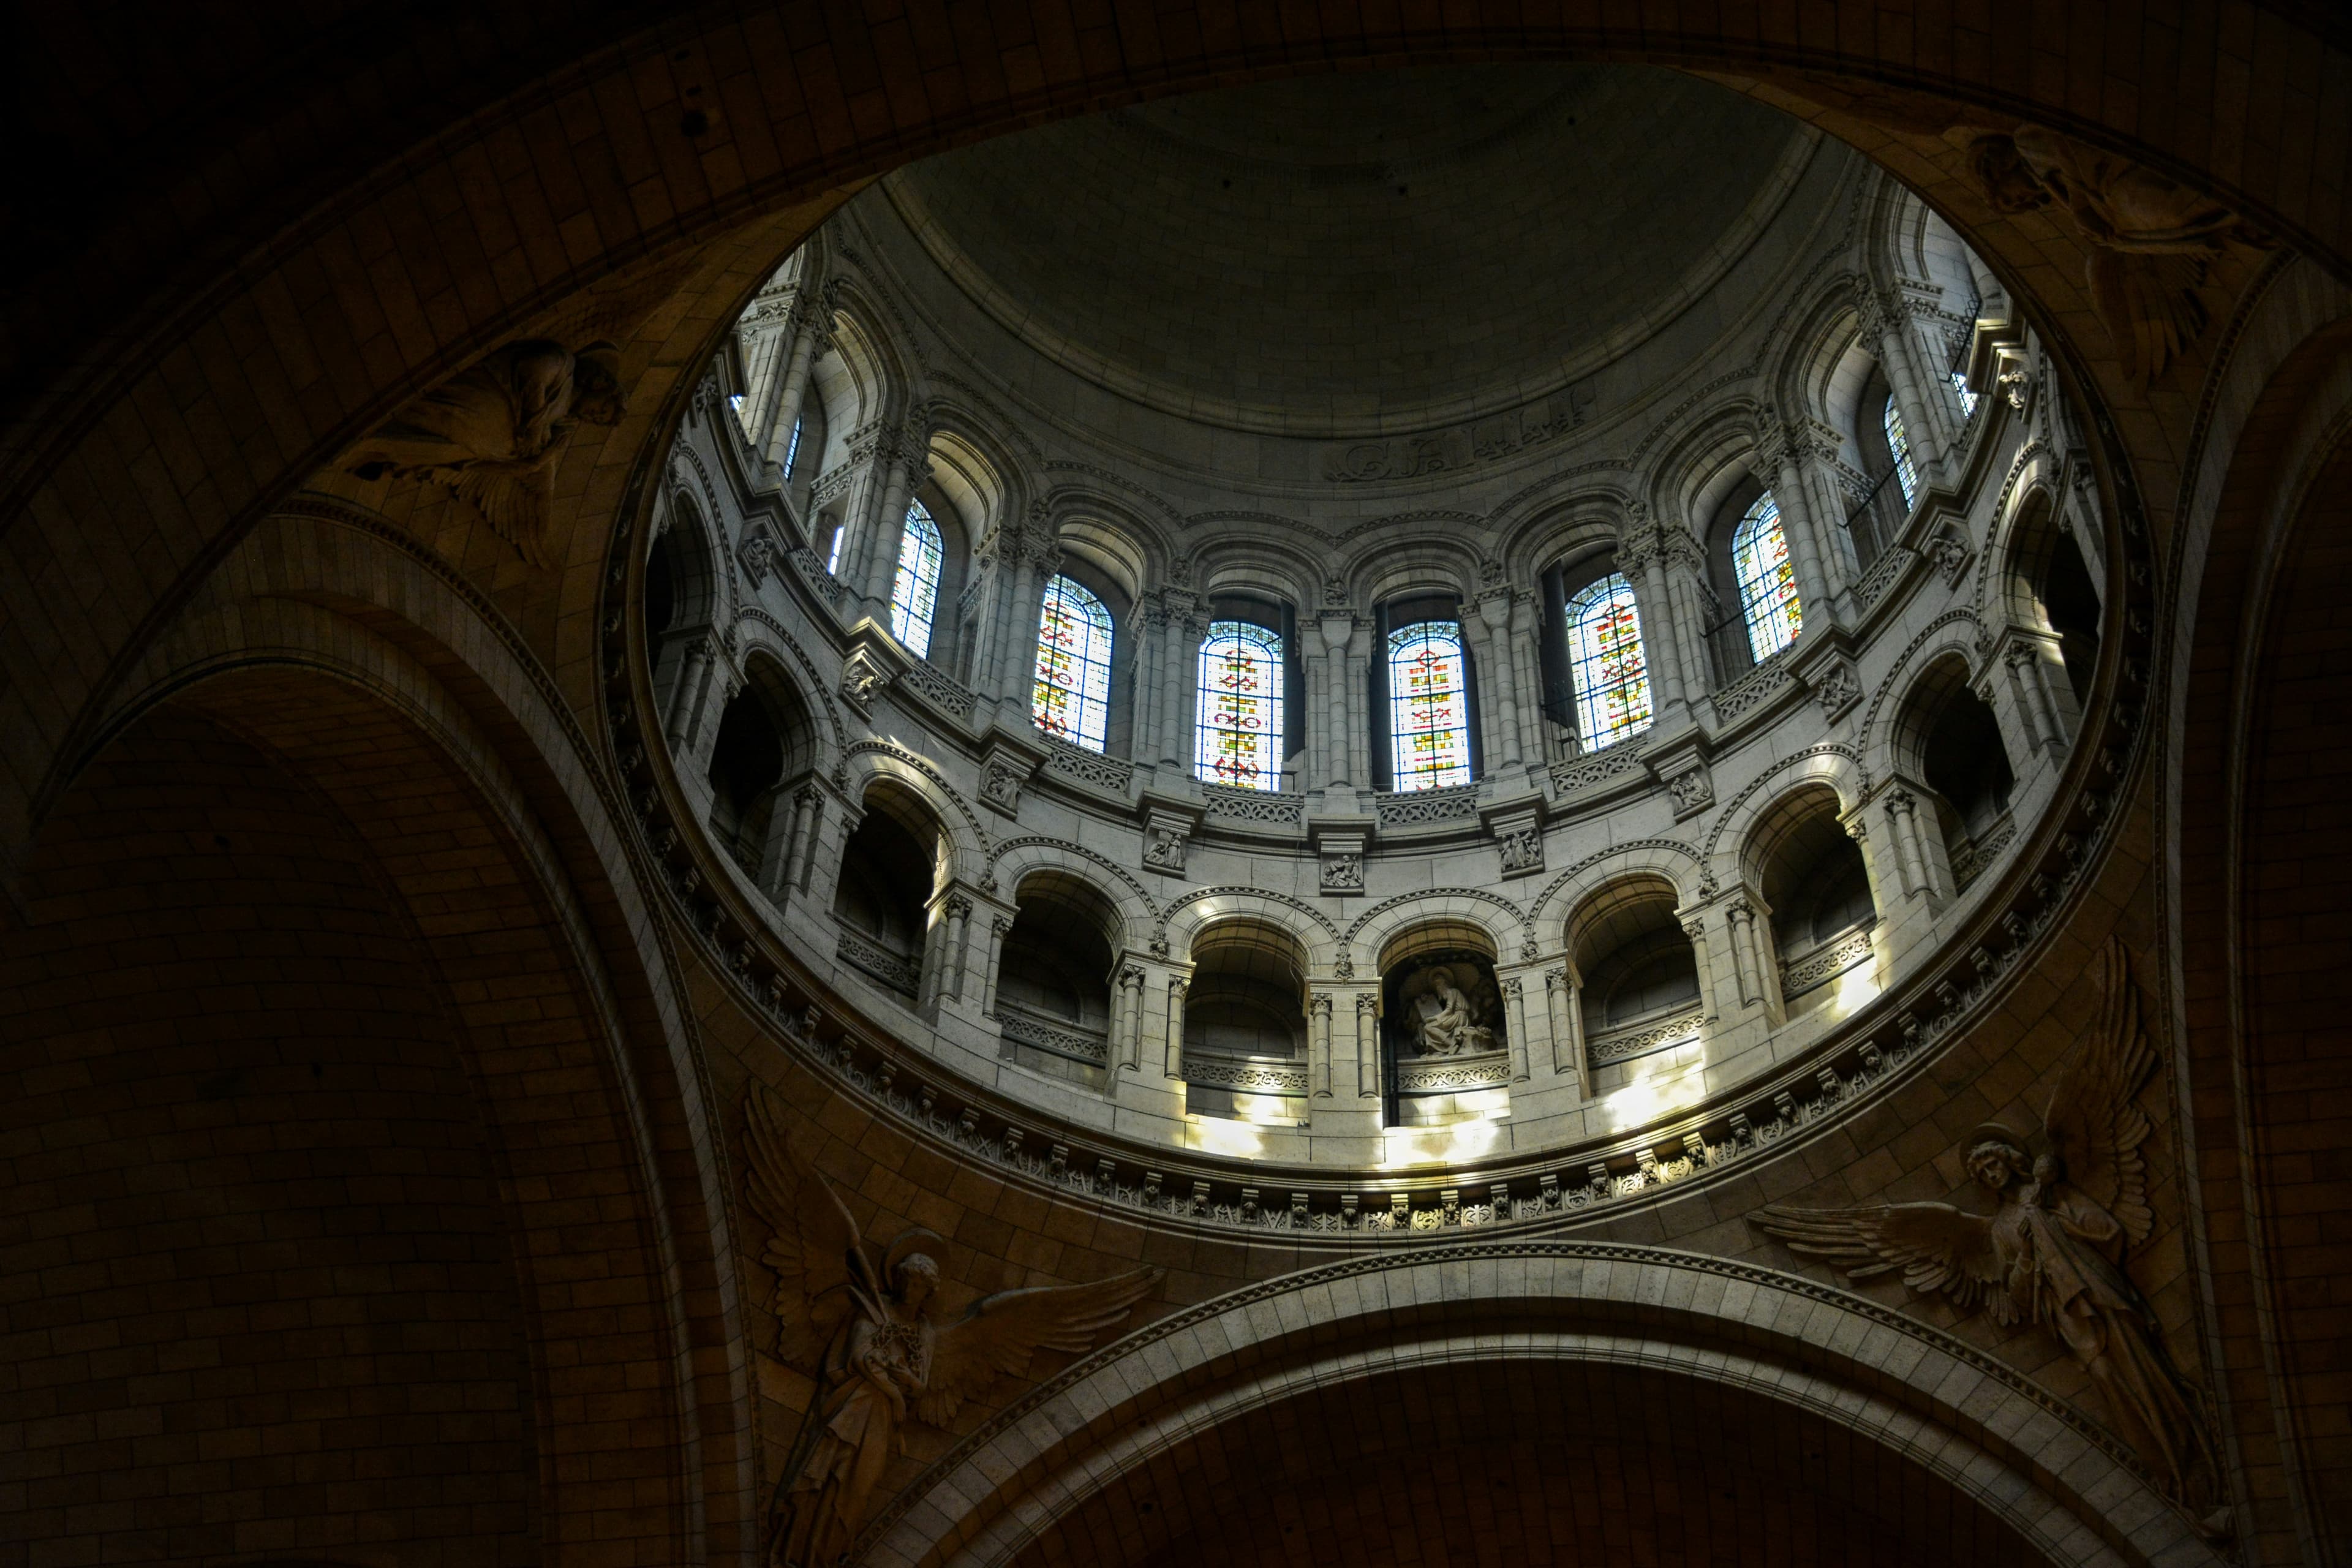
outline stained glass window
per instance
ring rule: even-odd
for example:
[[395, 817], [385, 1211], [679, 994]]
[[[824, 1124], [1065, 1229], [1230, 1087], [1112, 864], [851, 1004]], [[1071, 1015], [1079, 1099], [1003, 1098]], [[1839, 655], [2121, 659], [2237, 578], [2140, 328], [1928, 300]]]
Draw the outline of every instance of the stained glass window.
[[834, 528], [827, 552], [826, 570], [829, 574], [837, 576], [841, 552], [846, 531], [845, 525], [836, 523]]
[[1754, 659], [1760, 662], [1792, 643], [1801, 628], [1801, 609], [1787, 542], [1775, 499], [1768, 489], [1750, 506], [1735, 531], [1733, 542], [1734, 567]]
[[1033, 704], [1034, 721], [1048, 735], [1098, 752], [1105, 749], [1113, 637], [1113, 622], [1104, 603], [1085, 586], [1066, 576], [1056, 575], [1046, 588], [1041, 617]]
[[1468, 704], [1462, 635], [1457, 622], [1430, 620], [1401, 628], [1388, 637], [1388, 679], [1393, 788], [1401, 792], [1470, 784]]
[[1196, 771], [1202, 780], [1240, 787], [1273, 790], [1280, 789], [1280, 746], [1284, 720], [1283, 647], [1278, 633], [1245, 621], [1213, 621], [1200, 648]]
[[1580, 730], [1589, 749], [1598, 749], [1649, 727], [1653, 709], [1636, 603], [1629, 583], [1622, 574], [1612, 574], [1579, 592], [1567, 605], [1570, 651]]
[[891, 628], [894, 636], [919, 658], [928, 657], [943, 553], [940, 531], [920, 500], [911, 502], [907, 512], [898, 563], [891, 597]]
[[782, 472], [788, 479], [793, 471], [804, 426], [804, 419], [796, 417], [788, 442], [787, 451], [783, 458]]
[[1900, 413], [1891, 394], [1886, 402], [1883, 416], [1883, 426], [1906, 506], [1909, 507], [1915, 501], [1917, 478]]
[[1970, 389], [1965, 372], [1956, 370], [1949, 373], [1949, 379], [1954, 387], [1961, 405], [1964, 418], [1972, 418], [1979, 401], [1978, 395]]

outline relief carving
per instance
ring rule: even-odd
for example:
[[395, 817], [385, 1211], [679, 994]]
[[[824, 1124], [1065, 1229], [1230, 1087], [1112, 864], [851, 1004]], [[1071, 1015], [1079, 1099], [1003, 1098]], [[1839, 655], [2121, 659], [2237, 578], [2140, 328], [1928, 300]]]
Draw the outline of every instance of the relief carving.
[[418, 397], [347, 454], [343, 467], [361, 479], [407, 479], [436, 486], [465, 505], [535, 565], [548, 565], [546, 535], [553, 471], [569, 435], [580, 422], [616, 426], [625, 410], [617, 348], [611, 342], [593, 342], [574, 351], [557, 342], [529, 340], [509, 344], [436, 389]]
[[1422, 1058], [1435, 1058], [1485, 1055], [1500, 1048], [1496, 1026], [1496, 986], [1469, 963], [1433, 963], [1409, 977], [1399, 996], [1408, 1012], [1408, 1030]]
[[838, 1193], [800, 1158], [784, 1131], [782, 1101], [756, 1084], [745, 1105], [746, 1194], [768, 1233], [761, 1262], [775, 1274], [776, 1356], [815, 1380], [815, 1394], [793, 1443], [768, 1520], [768, 1560], [774, 1568], [815, 1568], [840, 1561], [864, 1521], [874, 1492], [899, 1449], [899, 1427], [909, 1420], [945, 1428], [966, 1400], [982, 1393], [1001, 1375], [1019, 1375], [1038, 1350], [1085, 1352], [1118, 1329], [1162, 1277], [1159, 1268], [1139, 1268], [1091, 1284], [1003, 1291], [976, 1300], [950, 1322], [938, 1321], [940, 1237], [919, 1226], [903, 1231], [877, 1258], [866, 1243]]
[[2231, 241], [2266, 247], [2270, 240], [2244, 223], [2235, 212], [2148, 169], [2038, 126], [2023, 125], [2011, 134], [1981, 137], [1971, 150], [1975, 172], [1994, 210], [2010, 215], [2051, 206], [2089, 249], [2084, 268], [2092, 302], [2115, 343], [2127, 377], [2150, 382], [2206, 328], [2208, 312], [2197, 295], [2210, 262]]
[[1990, 1216], [1932, 1202], [1821, 1210], [1767, 1205], [1749, 1222], [1802, 1256], [1824, 1258], [1859, 1281], [1897, 1271], [1913, 1290], [1943, 1292], [1965, 1310], [1986, 1310], [2000, 1324], [2045, 1324], [2103, 1394], [2113, 1424], [2209, 1535], [2227, 1533], [2214, 1452], [2194, 1394], [2168, 1354], [2155, 1312], [2123, 1268], [2127, 1251], [2147, 1240], [2153, 1226], [2142, 1147], [2152, 1129], [2133, 1100], [2155, 1068], [2123, 949], [2111, 939], [2101, 962], [2105, 997], [2098, 1016], [2070, 1055], [2044, 1114], [2042, 1138], [2033, 1141], [1998, 1122], [1980, 1125], [1964, 1144], [1965, 1168], [1996, 1203]]

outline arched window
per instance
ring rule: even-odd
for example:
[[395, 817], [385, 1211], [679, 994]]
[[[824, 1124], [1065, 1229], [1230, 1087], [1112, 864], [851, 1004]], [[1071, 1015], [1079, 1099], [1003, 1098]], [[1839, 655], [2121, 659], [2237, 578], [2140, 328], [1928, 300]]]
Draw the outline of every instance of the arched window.
[[919, 500], [910, 503], [906, 517], [897, 574], [891, 595], [891, 628], [894, 636], [918, 657], [927, 658], [943, 556], [940, 531]]
[[1792, 643], [1801, 628], [1801, 609], [1786, 540], [1775, 498], [1767, 489], [1748, 510], [1733, 536], [1733, 558], [1735, 573], [1753, 657], [1759, 663]]
[[1283, 650], [1280, 634], [1245, 621], [1213, 621], [1200, 648], [1196, 773], [1203, 780], [1239, 787], [1275, 790], [1280, 787], [1279, 743], [1283, 731]]
[[1034, 721], [1048, 735], [1098, 752], [1105, 749], [1114, 628], [1108, 610], [1097, 595], [1068, 576], [1055, 575], [1046, 589], [1041, 616], [1033, 706]]
[[1891, 393], [1883, 412], [1883, 426], [1906, 509], [1915, 502], [1917, 477], [1900, 413]]
[[1415, 791], [1472, 783], [1465, 664], [1459, 623], [1449, 621], [1424, 621], [1400, 628], [1388, 637], [1387, 666], [1393, 787], [1399, 791]]
[[1955, 389], [1962, 409], [1964, 419], [1971, 419], [1979, 402], [1979, 395], [1969, 387], [1966, 372], [1955, 370], [1948, 373], [1948, 378]]
[[1568, 602], [1567, 613], [1571, 675], [1576, 696], [1580, 730], [1589, 749], [1599, 749], [1649, 727], [1652, 718], [1652, 704], [1637, 609], [1630, 584], [1622, 574], [1612, 574], [1583, 589]]

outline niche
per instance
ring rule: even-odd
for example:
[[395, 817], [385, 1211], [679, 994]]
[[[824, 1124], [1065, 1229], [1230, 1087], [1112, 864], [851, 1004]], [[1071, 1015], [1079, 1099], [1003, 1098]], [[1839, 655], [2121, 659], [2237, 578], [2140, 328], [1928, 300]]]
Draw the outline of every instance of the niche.
[[1027, 1069], [1099, 1090], [1105, 1083], [1109, 1058], [1110, 976], [1115, 964], [1113, 932], [1119, 929], [1116, 913], [1093, 888], [1064, 873], [1042, 871], [1024, 879], [1016, 897], [1016, 915], [1000, 956], [995, 1000], [1003, 1058]]
[[2014, 530], [2009, 573], [2010, 616], [2017, 624], [2052, 633], [2056, 638], [2074, 707], [2069, 721], [2080, 712], [2095, 678], [2100, 643], [2101, 597], [2077, 540], [2055, 512], [2048, 493], [2036, 491], [2021, 508]]
[[929, 905], [940, 857], [941, 836], [922, 804], [911, 793], [887, 780], [877, 780], [866, 795], [864, 817], [845, 845], [833, 909], [840, 936], [839, 957], [911, 1004], [919, 992]]
[[1587, 1062], [1594, 1071], [1697, 1041], [1704, 1005], [1695, 951], [1675, 913], [1678, 895], [1664, 878], [1642, 876], [1613, 883], [1580, 903], [1569, 924], [1569, 950], [1579, 982], [1577, 1002]]
[[712, 790], [709, 821], [714, 838], [759, 886], [772, 887], [782, 875], [774, 862], [785, 847], [772, 841], [780, 824], [776, 805], [785, 782], [805, 773], [813, 760], [814, 730], [804, 703], [770, 659], [754, 655], [745, 684], [720, 714], [707, 776]]
[[1259, 1123], [1297, 1124], [1307, 1120], [1307, 1064], [1304, 955], [1289, 934], [1262, 921], [1240, 920], [1217, 923], [1195, 936], [1191, 946], [1194, 967], [1185, 992], [1181, 1059], [1188, 1112]]
[[657, 711], [667, 716], [698, 694], [679, 689], [688, 650], [703, 636], [710, 624], [716, 595], [716, 584], [701, 514], [695, 502], [682, 491], [671, 495], [664, 528], [651, 546], [644, 579], [642, 605], [646, 633], [645, 649]]
[[1779, 803], [1756, 829], [1756, 883], [1769, 910], [1782, 1004], [1790, 1018], [1829, 1001], [1838, 988], [1832, 984], [1853, 970], [1868, 965], [1873, 956], [1870, 932], [1877, 915], [1862, 852], [1840, 822], [1837, 795], [1824, 784], [1798, 790]]
[[1437, 1126], [1508, 1113], [1509, 1040], [1495, 970], [1495, 950], [1485, 931], [1465, 922], [1447, 921], [1421, 925], [1390, 939], [1381, 956], [1382, 1006], [1381, 1052], [1386, 1070], [1388, 1122], [1403, 1127]]

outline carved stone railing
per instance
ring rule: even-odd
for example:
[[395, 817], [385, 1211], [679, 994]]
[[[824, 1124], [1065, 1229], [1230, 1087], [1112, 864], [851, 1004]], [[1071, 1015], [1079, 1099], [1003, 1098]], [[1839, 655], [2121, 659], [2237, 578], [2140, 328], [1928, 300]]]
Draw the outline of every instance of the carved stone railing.
[[836, 953], [841, 961], [864, 973], [891, 990], [913, 998], [919, 993], [920, 977], [919, 962], [888, 952], [860, 934], [844, 928], [839, 933]]
[[1856, 598], [1864, 609], [1874, 605], [1903, 575], [1918, 557], [1916, 552], [1905, 546], [1892, 545], [1884, 551], [1854, 587]]
[[791, 551], [788, 557], [796, 570], [811, 588], [830, 605], [838, 608], [844, 593], [844, 585], [827, 571], [824, 561], [811, 547], [800, 546]]
[[1782, 966], [1780, 978], [1783, 1001], [1804, 994], [1871, 959], [1873, 952], [1872, 921], [1843, 932], [1808, 952], [1797, 956]]
[[1377, 792], [1373, 797], [1378, 827], [1391, 829], [1443, 823], [1476, 821], [1480, 786], [1475, 783], [1436, 789], [1408, 792]]
[[936, 709], [958, 718], [969, 719], [977, 703], [977, 694], [926, 660], [918, 659], [898, 679], [898, 684], [912, 689]]
[[1555, 793], [1563, 795], [1595, 788], [1643, 773], [1641, 745], [1632, 742], [1622, 742], [1592, 753], [1552, 763], [1549, 771]]
[[1261, 791], [1203, 784], [1202, 787], [1209, 816], [1277, 826], [1301, 827], [1304, 823], [1304, 797], [1269, 791]]
[[1132, 763], [1110, 757], [1046, 736], [1046, 766], [1049, 773], [1124, 796], [1128, 792], [1134, 773]]
[[1005, 1040], [1098, 1068], [1108, 1063], [1108, 1050], [1107, 1036], [1043, 1018], [1000, 1000], [1000, 1033]]
[[1950, 858], [1951, 869], [1957, 889], [1965, 890], [2007, 849], [2016, 837], [2016, 829], [2011, 817], [2005, 813], [1976, 838], [1964, 843], [1955, 850]]
[[1701, 1010], [1696, 1010], [1663, 1021], [1632, 1024], [1587, 1037], [1588, 1064], [1596, 1068], [1659, 1052], [1696, 1040], [1707, 1020]]
[[1727, 724], [1790, 684], [1792, 678], [1785, 667], [1785, 648], [1714, 694], [1713, 701], [1718, 723]]
[[1251, 1060], [1232, 1060], [1197, 1056], [1188, 1050], [1182, 1064], [1182, 1075], [1187, 1083], [1275, 1095], [1303, 1097], [1309, 1087], [1306, 1067], [1286, 1067]]
[[1510, 1056], [1507, 1050], [1470, 1057], [1423, 1058], [1400, 1063], [1396, 1071], [1396, 1089], [1402, 1095], [1423, 1095], [1506, 1087], [1511, 1077]]

